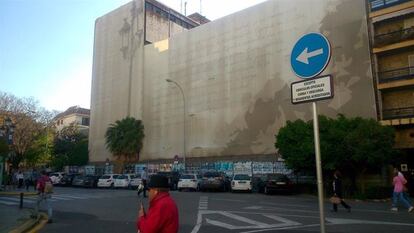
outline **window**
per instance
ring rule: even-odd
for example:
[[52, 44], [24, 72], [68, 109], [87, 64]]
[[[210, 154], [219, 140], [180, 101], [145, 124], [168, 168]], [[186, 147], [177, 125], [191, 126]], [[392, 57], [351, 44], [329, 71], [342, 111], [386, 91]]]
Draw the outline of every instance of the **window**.
[[89, 126], [89, 118], [83, 117], [82, 120], [82, 125], [87, 126]]
[[408, 58], [409, 70], [409, 74], [411, 74], [409, 75], [414, 74], [414, 55], [409, 55]]

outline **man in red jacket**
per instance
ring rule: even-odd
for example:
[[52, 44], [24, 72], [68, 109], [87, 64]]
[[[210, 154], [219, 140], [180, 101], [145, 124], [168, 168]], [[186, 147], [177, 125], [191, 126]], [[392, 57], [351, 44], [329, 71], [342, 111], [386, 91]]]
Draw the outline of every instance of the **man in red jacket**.
[[147, 214], [144, 209], [141, 203], [141, 205], [137, 221], [137, 226], [138, 232], [143, 233], [177, 233], [178, 231], [179, 221], [178, 210], [174, 200], [170, 197], [169, 193], [169, 189], [168, 178], [164, 176], [160, 175], [153, 175], [150, 179], [148, 184], [149, 192], [149, 200], [150, 204], [149, 209]]

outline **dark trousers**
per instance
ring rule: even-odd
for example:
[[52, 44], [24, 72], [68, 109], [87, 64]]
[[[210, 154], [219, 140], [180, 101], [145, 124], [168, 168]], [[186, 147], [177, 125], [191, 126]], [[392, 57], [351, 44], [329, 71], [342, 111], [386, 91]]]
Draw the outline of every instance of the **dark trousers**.
[[[341, 199], [341, 203], [340, 203], [344, 208], [349, 210], [351, 207], [343, 201], [342, 197]], [[338, 208], [338, 205], [337, 204], [333, 204], [333, 210], [336, 212]]]
[[23, 186], [23, 182], [24, 180], [23, 179], [19, 179], [18, 182], [18, 188], [21, 188]]

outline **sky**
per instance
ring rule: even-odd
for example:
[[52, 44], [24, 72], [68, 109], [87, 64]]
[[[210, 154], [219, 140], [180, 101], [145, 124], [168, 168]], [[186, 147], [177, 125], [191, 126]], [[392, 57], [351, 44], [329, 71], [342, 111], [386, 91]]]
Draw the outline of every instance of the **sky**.
[[[132, 0], [0, 0], [0, 91], [9, 93], [21, 98], [26, 97], [33, 97], [39, 101], [39, 105], [49, 110], [65, 111], [68, 107], [76, 105], [86, 108], [90, 108], [90, 102], [94, 30], [94, 23], [97, 18], [127, 3]], [[212, 20], [225, 16], [265, 1], [266, 0], [201, 0], [201, 14]], [[187, 2], [187, 15], [200, 11], [200, 0], [158, 0], [179, 12], [181, 11], [181, 3]]]

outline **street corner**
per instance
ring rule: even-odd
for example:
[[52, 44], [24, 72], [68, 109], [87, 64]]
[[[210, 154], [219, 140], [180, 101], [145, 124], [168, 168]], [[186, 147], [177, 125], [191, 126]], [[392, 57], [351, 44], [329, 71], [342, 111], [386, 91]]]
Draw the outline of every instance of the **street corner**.
[[33, 217], [33, 211], [30, 211], [31, 213], [30, 217], [20, 225], [18, 226], [14, 229], [9, 232], [10, 233], [35, 233], [37, 232], [44, 227], [44, 225], [48, 222], [48, 218], [46, 214], [44, 213], [40, 213], [37, 217]]

